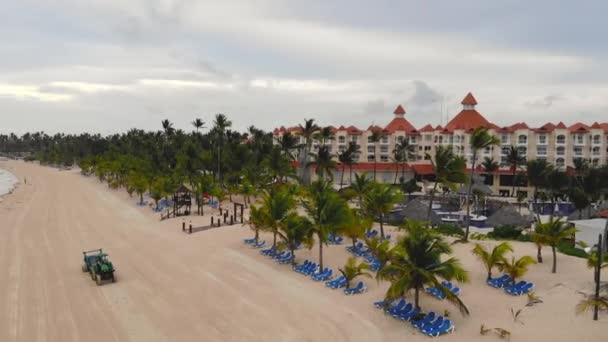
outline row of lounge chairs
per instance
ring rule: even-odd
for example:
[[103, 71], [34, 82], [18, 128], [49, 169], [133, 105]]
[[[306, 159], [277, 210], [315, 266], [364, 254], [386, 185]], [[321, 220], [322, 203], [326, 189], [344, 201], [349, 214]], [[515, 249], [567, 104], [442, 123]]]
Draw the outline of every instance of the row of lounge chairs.
[[344, 238], [340, 236], [334, 234], [330, 234], [328, 237], [328, 243], [334, 245], [339, 245], [343, 243], [344, 242]]
[[384, 309], [384, 312], [392, 316], [397, 319], [408, 321], [421, 332], [429, 336], [435, 337], [443, 334], [452, 332], [455, 327], [451, 321], [435, 314], [435, 312], [431, 312], [421, 317], [421, 313], [416, 309], [412, 303], [408, 303], [405, 299], [401, 299], [397, 304], [381, 301], [373, 303], [374, 307]]
[[259, 241], [256, 244], [255, 238], [250, 238], [252, 239], [245, 239], [242, 241], [246, 244], [252, 245], [250, 246], [253, 248], [260, 248], [264, 246], [265, 246], [266, 243], [265, 240]]
[[365, 257], [369, 255], [370, 255], [370, 253], [369, 249], [365, 248], [364, 244], [362, 242], [358, 242], [354, 247], [350, 246], [346, 247], [346, 250], [352, 254], [359, 257]]
[[[332, 280], [333, 276], [333, 270], [329, 268], [325, 268], [324, 270], [320, 270], [318, 265], [314, 262], [307, 260], [301, 264], [294, 267], [294, 271], [310, 277], [313, 281], [325, 281], [325, 285], [330, 288], [335, 289], [346, 287], [346, 279], [342, 276]], [[366, 291], [367, 289], [363, 283], [364, 282], [359, 282], [356, 286], [348, 289], [343, 290], [346, 295], [358, 294]]]
[[[446, 298], [446, 295], [443, 290], [437, 287], [430, 287], [425, 289], [426, 292], [431, 295], [437, 298], [438, 299], [442, 300]], [[461, 292], [460, 288], [447, 281], [442, 281], [442, 283], [441, 284], [455, 295], [458, 296]]]
[[494, 278], [487, 280], [487, 284], [493, 287], [498, 288], [503, 288], [506, 293], [513, 295], [522, 295], [527, 293], [534, 289], [534, 283], [524, 281], [520, 281], [514, 285], [510, 276], [505, 274], [500, 277]]

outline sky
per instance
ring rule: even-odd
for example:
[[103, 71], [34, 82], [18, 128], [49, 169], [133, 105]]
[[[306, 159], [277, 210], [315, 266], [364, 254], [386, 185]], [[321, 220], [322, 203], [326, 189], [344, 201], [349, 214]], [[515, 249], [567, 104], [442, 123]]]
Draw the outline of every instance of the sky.
[[43, 0], [3, 0], [0, 13], [0, 133], [35, 131], [75, 133], [86, 132], [109, 134], [135, 128], [158, 130], [162, 119], [170, 119], [178, 129], [192, 130], [191, 121], [201, 117], [210, 127], [215, 113], [224, 113], [232, 120], [234, 129], [243, 130], [252, 125], [269, 130], [282, 125], [291, 126], [313, 117], [320, 125], [387, 125], [397, 104], [406, 107], [406, 118], [419, 128], [425, 124], [443, 124], [461, 110], [460, 101], [470, 90], [478, 100], [477, 110], [500, 127], [523, 120], [533, 127], [549, 122], [608, 122], [608, 44], [604, 44], [608, 30], [606, 1], [507, 0], [503, 1], [471, 0], [448, 1], [382, 0], [370, 1], [348, 0], [219, 0]]

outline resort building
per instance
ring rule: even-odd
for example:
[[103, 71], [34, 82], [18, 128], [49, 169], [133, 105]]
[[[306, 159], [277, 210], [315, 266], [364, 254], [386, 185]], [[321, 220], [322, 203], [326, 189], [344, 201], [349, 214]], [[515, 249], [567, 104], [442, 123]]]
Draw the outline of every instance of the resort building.
[[[357, 164], [353, 166], [353, 172], [373, 172], [376, 160], [377, 180], [387, 182], [394, 182], [397, 172], [402, 173], [401, 166], [393, 159], [395, 147], [406, 138], [413, 147], [413, 154], [403, 172], [405, 180], [414, 176], [432, 176], [432, 167], [429, 159], [434, 155], [437, 146], [451, 147], [455, 153], [467, 159], [469, 168], [471, 167], [472, 155], [469, 145], [470, 133], [476, 128], [481, 126], [485, 127], [500, 140], [500, 145], [481, 151], [478, 157], [477, 166], [487, 157], [500, 163], [500, 168], [490, 177], [486, 177], [486, 182], [498, 194], [505, 195], [510, 192], [514, 180], [510, 166], [506, 164], [506, 155], [513, 145], [528, 159], [545, 159], [550, 163], [562, 169], [573, 167], [576, 159], [585, 159], [592, 165], [598, 166], [608, 162], [608, 123], [575, 123], [568, 126], [562, 122], [547, 123], [539, 127], [530, 127], [524, 122], [515, 123], [508, 126], [500, 126], [487, 120], [477, 109], [477, 102], [473, 94], [468, 93], [462, 101], [462, 110], [443, 127], [428, 124], [419, 128], [414, 127], [406, 118], [406, 110], [399, 104], [393, 113], [393, 118], [384, 127], [372, 125], [364, 129], [353, 126], [330, 127], [335, 137], [326, 142], [331, 153], [337, 155], [345, 150], [350, 142], [356, 143], [360, 148]], [[274, 137], [280, 137], [287, 132], [299, 137], [301, 131], [299, 126], [286, 128], [282, 127], [273, 130]], [[379, 132], [381, 137], [379, 142], [372, 142], [373, 132]], [[314, 140], [312, 153], [317, 152], [321, 141]], [[338, 165], [338, 174], [342, 169], [342, 165]], [[300, 136], [300, 143], [304, 143], [304, 138]], [[346, 184], [350, 177], [344, 176]], [[479, 173], [484, 174], [480, 166]]]

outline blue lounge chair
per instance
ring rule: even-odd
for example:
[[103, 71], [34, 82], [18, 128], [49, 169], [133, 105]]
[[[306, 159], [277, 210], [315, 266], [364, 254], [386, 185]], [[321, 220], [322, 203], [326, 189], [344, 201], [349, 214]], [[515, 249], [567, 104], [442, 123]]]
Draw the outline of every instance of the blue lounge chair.
[[418, 327], [418, 331], [419, 330], [426, 333], [437, 329], [442, 325], [444, 321], [444, 317], [443, 316], [439, 316], [434, 322], [424, 324], [424, 325]]
[[392, 316], [397, 319], [404, 320], [408, 320], [411, 318], [411, 314], [415, 311], [413, 306], [411, 303], [407, 303], [406, 306], [397, 312], [393, 313]]
[[395, 304], [385, 308], [385, 313], [392, 315], [395, 313], [399, 312], [401, 310], [406, 306], [407, 302], [403, 299], [400, 300], [400, 301]]
[[516, 295], [518, 296], [527, 293], [534, 288], [534, 287], [533, 283], [527, 282], [519, 282], [518, 284], [504, 288], [504, 291], [512, 295]]
[[487, 279], [487, 284], [493, 287], [497, 288], [501, 288], [507, 285], [511, 282], [511, 279], [509, 275], [504, 274], [500, 277], [496, 278], [492, 278], [488, 280]]
[[451, 332], [454, 330], [454, 326], [450, 320], [446, 319], [447, 320], [443, 320], [442, 324], [438, 327], [434, 329], [423, 329], [422, 332], [432, 337], [436, 337], [442, 334], [446, 333]]
[[311, 279], [315, 280], [316, 277], [320, 277], [324, 275], [330, 271], [330, 269], [328, 268], [326, 268], [322, 270], [317, 271], [319, 272], [314, 272], [310, 274]]
[[425, 325], [429, 324], [435, 320], [436, 316], [435, 312], [431, 311], [421, 319], [413, 321], [411, 323], [414, 327], [419, 328], [423, 327]]
[[364, 282], [359, 282], [356, 287], [347, 289], [344, 289], [344, 293], [347, 295], [352, 295], [362, 293], [366, 291], [367, 289], [363, 283]]
[[245, 244], [251, 244], [255, 242], [255, 238], [251, 238], [249, 239], [245, 239], [243, 240]]
[[263, 241], [257, 243], [259, 244], [252, 244], [252, 248], [260, 248], [264, 246], [265, 246], [266, 243], [265, 240]]
[[387, 301], [381, 300], [383, 301], [377, 301], [373, 303], [373, 306], [376, 308], [384, 308], [386, 304], [388, 306], [389, 306], [394, 302], [392, 301]]
[[325, 282], [325, 285], [330, 288], [335, 289], [346, 286], [346, 279], [343, 277], [345, 276], [340, 276], [340, 277], [330, 281]]

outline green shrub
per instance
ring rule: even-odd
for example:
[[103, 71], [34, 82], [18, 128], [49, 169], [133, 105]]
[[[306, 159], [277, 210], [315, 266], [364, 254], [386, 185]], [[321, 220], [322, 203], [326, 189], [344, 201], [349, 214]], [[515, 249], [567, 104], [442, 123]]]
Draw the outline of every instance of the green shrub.
[[473, 240], [487, 240], [489, 239], [487, 235], [486, 234], [474, 232], [470, 234], [470, 239]]
[[522, 234], [522, 230], [514, 226], [509, 225], [500, 226], [495, 228], [492, 232], [488, 233], [488, 237], [495, 239], [502, 239], [517, 240]]
[[557, 249], [560, 253], [572, 256], [583, 258], [587, 258], [588, 254], [582, 249], [572, 245], [571, 243], [566, 241], [562, 241], [557, 245]]
[[443, 235], [462, 237], [464, 236], [464, 232], [462, 228], [455, 225], [447, 224], [442, 224], [432, 229]]
[[531, 235], [529, 234], [522, 234], [515, 240], [519, 241], [526, 242], [532, 242]]

